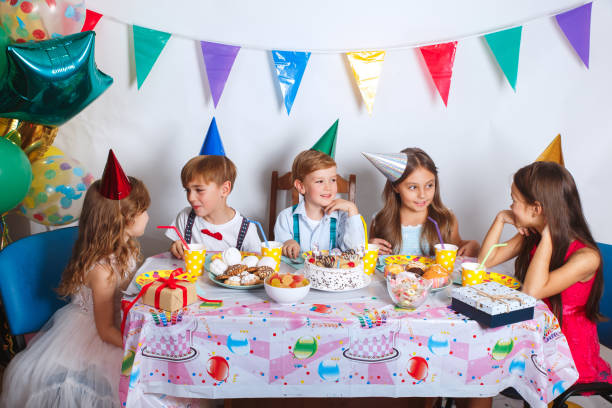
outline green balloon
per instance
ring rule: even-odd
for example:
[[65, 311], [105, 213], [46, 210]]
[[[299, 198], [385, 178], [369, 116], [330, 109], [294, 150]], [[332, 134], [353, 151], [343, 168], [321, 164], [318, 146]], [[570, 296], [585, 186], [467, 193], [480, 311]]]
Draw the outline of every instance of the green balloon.
[[24, 199], [28, 192], [32, 181], [32, 171], [30, 163], [27, 157], [20, 147], [5, 138], [0, 138], [0, 215], [14, 208]]

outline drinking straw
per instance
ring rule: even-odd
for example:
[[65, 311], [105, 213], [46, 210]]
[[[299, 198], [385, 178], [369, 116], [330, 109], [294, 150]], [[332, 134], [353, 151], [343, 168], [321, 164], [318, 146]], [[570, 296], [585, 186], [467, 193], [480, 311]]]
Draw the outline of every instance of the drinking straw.
[[174, 229], [180, 239], [185, 247], [188, 249], [186, 250], [190, 250], [189, 246], [181, 234], [176, 226], [159, 226], [158, 224], [157, 228], [168, 229]]
[[365, 244], [365, 250], [367, 253], [368, 249], [368, 240], [367, 229], [367, 225], [363, 217], [363, 216], [360, 215], [361, 220], [364, 228]]
[[265, 233], [261, 224], [257, 221], [249, 219], [246, 220], [248, 221], [255, 224], [259, 229], [259, 230], [263, 237], [267, 248], [270, 248], [270, 246]]
[[434, 225], [436, 229], [442, 249], [445, 249], [444, 244], [441, 233], [439, 229], [438, 223], [432, 218], [428, 216], [427, 219], [431, 221]]
[[488, 251], [482, 262], [479, 266], [477, 270], [480, 270], [484, 268], [484, 265], [486, 261], [492, 252], [493, 249], [497, 247], [503, 247], [509, 245], [506, 243], [502, 243], [500, 244], [496, 244], [492, 245], [490, 249]]

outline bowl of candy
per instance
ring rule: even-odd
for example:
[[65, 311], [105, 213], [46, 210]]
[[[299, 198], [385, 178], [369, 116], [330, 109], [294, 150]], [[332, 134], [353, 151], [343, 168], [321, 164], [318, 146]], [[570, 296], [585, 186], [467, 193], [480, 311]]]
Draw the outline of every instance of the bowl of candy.
[[304, 298], [310, 290], [310, 282], [303, 275], [286, 273], [274, 273], [267, 278], [264, 282], [264, 285], [267, 295], [279, 304], [292, 304]]
[[413, 273], [409, 272], [401, 272], [395, 275], [388, 275], [386, 279], [387, 287], [388, 292], [393, 302], [398, 306], [404, 308], [416, 308], [422, 304], [426, 299], [432, 286], [432, 282]]

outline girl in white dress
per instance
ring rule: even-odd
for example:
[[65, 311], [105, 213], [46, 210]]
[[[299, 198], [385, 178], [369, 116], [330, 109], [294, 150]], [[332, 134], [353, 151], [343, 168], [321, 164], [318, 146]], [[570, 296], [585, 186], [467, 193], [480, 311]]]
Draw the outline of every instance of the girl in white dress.
[[[63, 274], [58, 293], [63, 296], [71, 296], [71, 302], [56, 312], [28, 346], [13, 359], [5, 371], [0, 403], [1, 407], [60, 407], [64, 408], [93, 407], [119, 407], [118, 389], [122, 359], [122, 335], [118, 327], [120, 316], [120, 292], [132, 277], [141, 250], [135, 238], [142, 235], [149, 218], [146, 210], [151, 202], [148, 192], [141, 180], [125, 176], [113, 155], [117, 168], [109, 170], [111, 152], [102, 180], [95, 181], [86, 193], [79, 225], [79, 234], [69, 263]], [[107, 177], [107, 172], [115, 174]]]

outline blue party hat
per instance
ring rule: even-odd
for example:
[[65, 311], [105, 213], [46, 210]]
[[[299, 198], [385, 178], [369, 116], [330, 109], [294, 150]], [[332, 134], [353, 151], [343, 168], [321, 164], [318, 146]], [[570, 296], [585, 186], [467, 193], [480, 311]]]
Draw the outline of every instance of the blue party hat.
[[404, 153], [390, 153], [386, 154], [372, 153], [368, 153], [362, 152], [362, 155], [366, 158], [392, 183], [400, 179], [404, 172], [407, 164], [407, 155]]
[[217, 126], [214, 116], [207, 132], [204, 142], [200, 151], [200, 155], [211, 155], [226, 156], [224, 149]]

